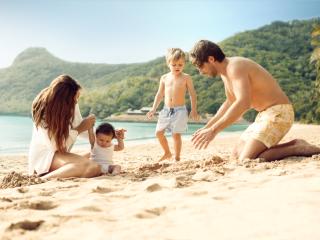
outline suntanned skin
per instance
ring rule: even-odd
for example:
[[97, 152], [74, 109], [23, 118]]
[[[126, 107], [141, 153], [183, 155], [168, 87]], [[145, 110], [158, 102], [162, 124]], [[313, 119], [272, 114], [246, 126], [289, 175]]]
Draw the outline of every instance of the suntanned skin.
[[[92, 161], [88, 161], [90, 160], [86, 157], [76, 154], [67, 152], [63, 153], [55, 152], [50, 168], [48, 173], [41, 177], [44, 179], [60, 178], [75, 177], [87, 177], [85, 178], [94, 177], [100, 175], [100, 166]], [[92, 128], [95, 122], [95, 116], [91, 114], [91, 115], [83, 119], [79, 126], [73, 129], [77, 130], [79, 134]], [[75, 97], [77, 103], [80, 96], [80, 91], [78, 91]]]
[[[221, 62], [216, 61], [213, 56], [209, 56], [208, 61], [198, 68], [200, 73], [212, 77], [219, 75], [224, 83], [226, 99], [219, 109], [216, 114], [205, 126], [194, 133], [192, 141], [196, 148], [206, 148], [219, 132], [233, 123], [242, 116], [243, 113], [252, 108], [260, 112], [272, 106], [280, 104], [291, 104], [287, 97], [271, 74], [260, 65], [249, 59], [241, 57], [230, 57], [226, 58]], [[277, 145], [269, 149], [261, 142], [254, 139], [244, 142], [241, 139], [234, 151], [234, 155], [241, 160], [248, 158], [252, 159], [259, 157], [264, 158], [268, 161], [279, 159], [289, 156], [299, 156], [297, 155], [308, 156], [320, 153], [320, 148], [309, 144], [302, 140], [295, 140], [285, 144]]]
[[[147, 113], [147, 116], [150, 120], [154, 114], [161, 101], [164, 99], [165, 106], [171, 108], [185, 105], [185, 97], [186, 91], [188, 91], [191, 99], [191, 108], [190, 117], [195, 120], [198, 120], [199, 117], [197, 111], [196, 93], [195, 92], [191, 77], [189, 75], [182, 72], [186, 61], [182, 58], [180, 59], [169, 63], [168, 66], [170, 69], [169, 73], [165, 74], [161, 77], [159, 87], [156, 95], [154, 101], [153, 106], [151, 111]], [[164, 151], [164, 155], [159, 159], [160, 161], [171, 158], [172, 154], [170, 151], [167, 140], [164, 134], [164, 130], [156, 133], [158, 139], [160, 144]], [[180, 156], [182, 143], [181, 138], [181, 134], [173, 133], [173, 138], [175, 153], [175, 160], [180, 161]]]

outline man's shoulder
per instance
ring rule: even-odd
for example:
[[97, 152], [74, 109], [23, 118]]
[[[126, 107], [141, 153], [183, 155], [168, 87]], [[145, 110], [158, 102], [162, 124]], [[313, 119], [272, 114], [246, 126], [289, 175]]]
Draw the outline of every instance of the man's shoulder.
[[251, 59], [243, 57], [233, 57], [229, 58], [229, 63], [227, 69], [228, 75], [236, 75], [245, 73], [249, 71], [252, 67], [253, 62]]

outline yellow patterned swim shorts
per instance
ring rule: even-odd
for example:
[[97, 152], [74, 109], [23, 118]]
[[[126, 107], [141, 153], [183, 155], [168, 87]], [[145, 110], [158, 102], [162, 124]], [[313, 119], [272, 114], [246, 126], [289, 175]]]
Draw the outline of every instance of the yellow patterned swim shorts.
[[241, 136], [240, 139], [246, 141], [253, 138], [261, 142], [268, 148], [274, 146], [284, 137], [291, 127], [294, 121], [294, 112], [292, 104], [279, 104], [281, 105], [276, 105], [269, 108], [263, 111], [258, 113], [256, 117], [255, 122], [248, 127]]

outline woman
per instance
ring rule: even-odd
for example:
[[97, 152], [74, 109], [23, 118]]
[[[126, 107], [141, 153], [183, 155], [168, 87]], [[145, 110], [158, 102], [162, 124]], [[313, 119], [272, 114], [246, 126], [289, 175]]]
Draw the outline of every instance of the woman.
[[32, 118], [34, 123], [32, 139], [30, 146], [29, 157], [29, 174], [36, 174], [45, 178], [49, 178], [84, 177], [92, 177], [97, 176], [101, 173], [99, 165], [85, 157], [75, 154], [69, 152], [79, 133], [85, 132], [92, 128], [95, 122], [94, 114], [84, 119], [83, 120], [77, 102], [80, 95], [81, 86], [73, 79], [67, 75], [60, 75], [51, 82], [50, 86], [42, 90], [34, 100], [32, 106]]

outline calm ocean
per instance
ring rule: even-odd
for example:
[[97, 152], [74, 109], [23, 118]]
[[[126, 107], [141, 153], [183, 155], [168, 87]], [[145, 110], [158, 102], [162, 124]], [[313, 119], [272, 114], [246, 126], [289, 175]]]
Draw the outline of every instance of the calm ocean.
[[[27, 154], [32, 132], [32, 122], [31, 118], [27, 117], [13, 116], [0, 116], [0, 154], [13, 154], [17, 153], [22, 154]], [[131, 143], [139, 142], [140, 143], [148, 139], [154, 139], [155, 137], [154, 133], [156, 125], [156, 123], [145, 123], [123, 122], [109, 122], [116, 128], [124, 128], [127, 130], [126, 137], [126, 142]], [[229, 132], [242, 131], [248, 126], [246, 125], [235, 124], [224, 130], [225, 135]], [[184, 135], [191, 135], [194, 131], [203, 126], [204, 125], [198, 124], [188, 124], [188, 132]], [[89, 144], [83, 140], [78, 140], [75, 146], [79, 146]], [[97, 125], [102, 121], [97, 121]]]

